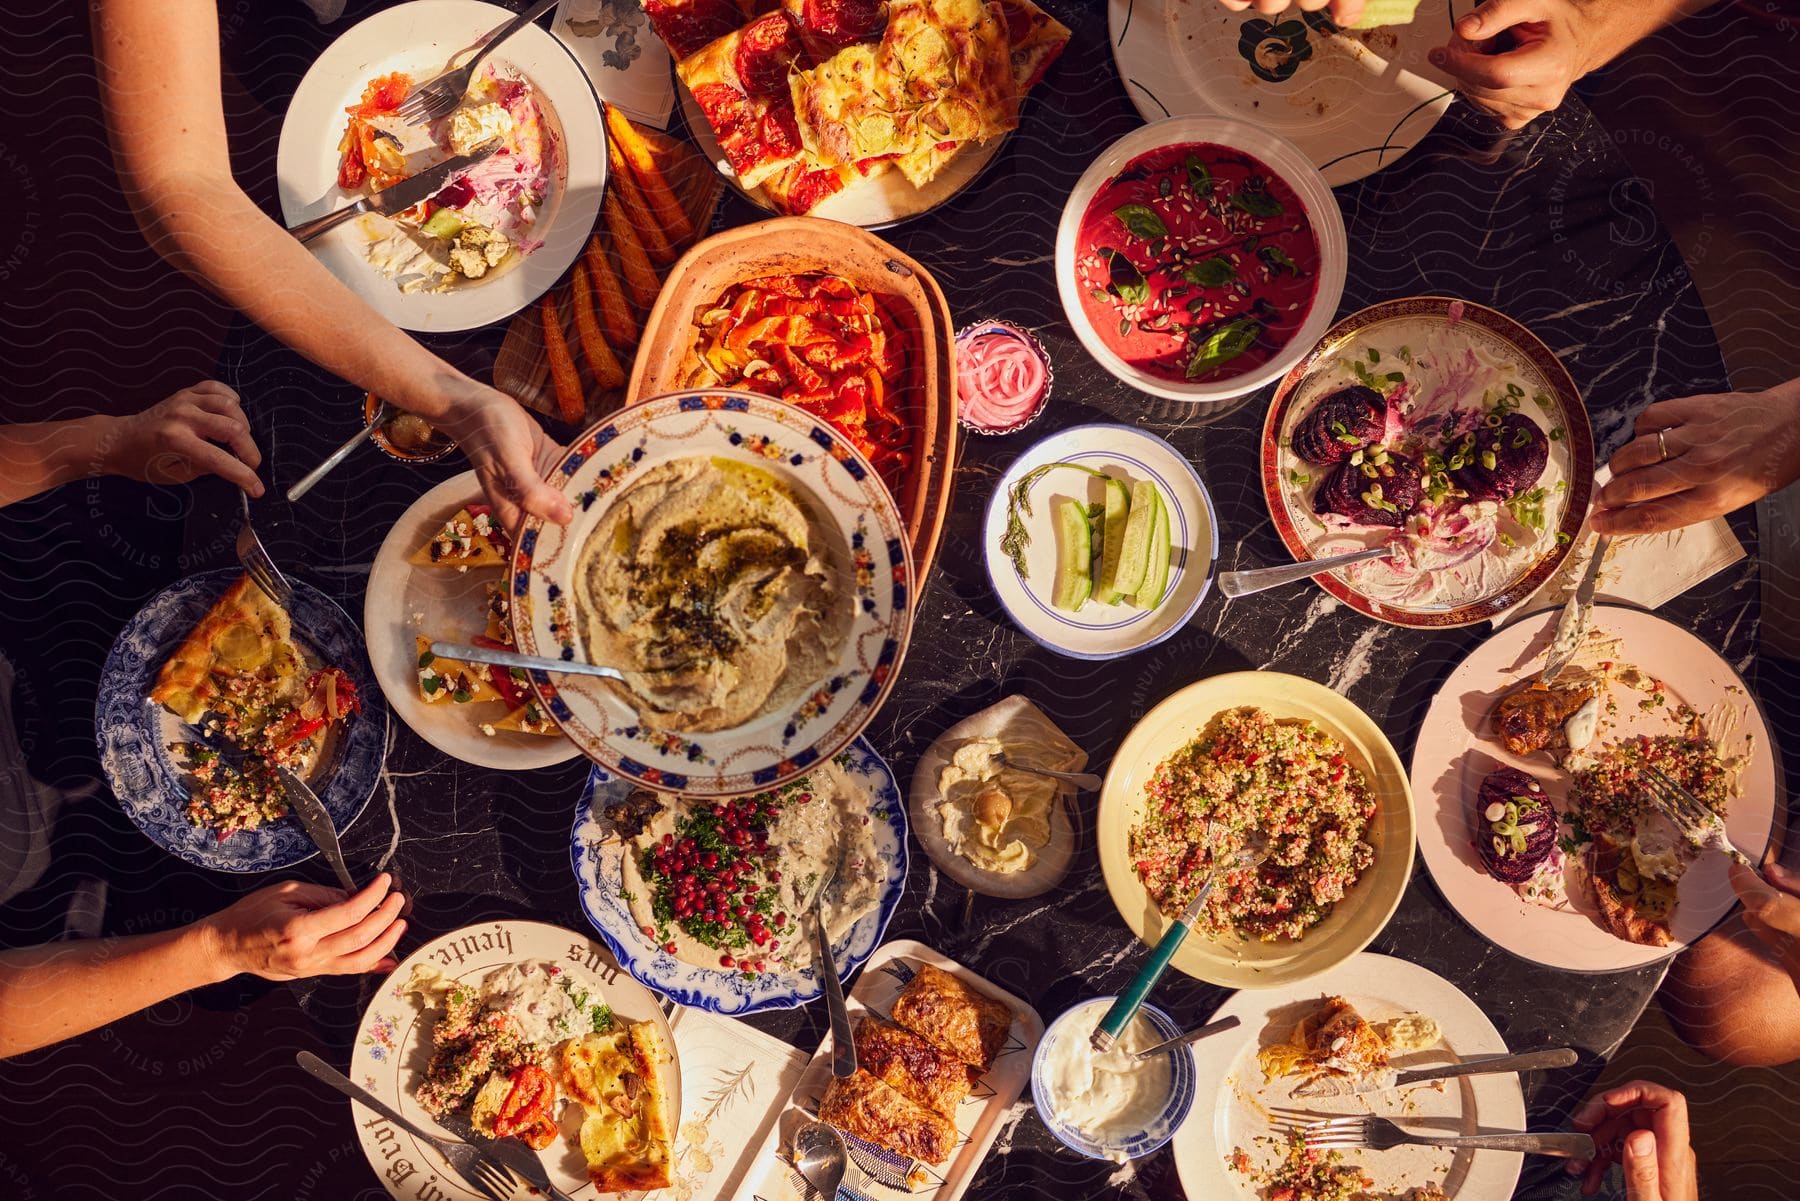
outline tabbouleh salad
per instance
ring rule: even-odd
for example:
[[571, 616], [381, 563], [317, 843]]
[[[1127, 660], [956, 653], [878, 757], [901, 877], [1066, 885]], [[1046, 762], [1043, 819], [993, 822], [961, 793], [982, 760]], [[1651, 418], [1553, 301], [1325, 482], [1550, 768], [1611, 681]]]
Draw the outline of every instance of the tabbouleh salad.
[[1245, 707], [1220, 713], [1201, 734], [1159, 765], [1147, 786], [1145, 814], [1129, 833], [1131, 863], [1153, 899], [1166, 912], [1178, 911], [1191, 901], [1216, 859], [1237, 852], [1248, 831], [1259, 827], [1269, 840], [1269, 858], [1261, 865], [1220, 874], [1196, 926], [1214, 938], [1230, 934], [1267, 941], [1299, 937], [1326, 917], [1373, 861], [1374, 849], [1365, 836], [1377, 804], [1360, 771], [1348, 761], [1344, 746], [1309, 721], [1278, 720], [1260, 709]]

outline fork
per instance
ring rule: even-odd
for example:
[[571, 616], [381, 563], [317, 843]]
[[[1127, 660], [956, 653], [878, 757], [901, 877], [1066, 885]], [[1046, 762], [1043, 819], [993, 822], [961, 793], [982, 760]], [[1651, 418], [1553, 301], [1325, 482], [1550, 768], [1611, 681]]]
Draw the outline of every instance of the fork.
[[456, 107], [468, 90], [475, 72], [488, 53], [519, 30], [555, 6], [558, 0], [538, 0], [530, 9], [480, 38], [469, 48], [474, 54], [463, 66], [447, 69], [413, 91], [394, 112], [408, 125], [424, 124], [443, 116]]
[[1587, 1134], [1558, 1132], [1534, 1133], [1529, 1132], [1448, 1136], [1413, 1134], [1384, 1118], [1373, 1115], [1355, 1115], [1314, 1122], [1301, 1128], [1307, 1149], [1342, 1148], [1363, 1148], [1385, 1150], [1405, 1145], [1510, 1151], [1566, 1158], [1592, 1159], [1595, 1153], [1593, 1138]]
[[276, 565], [256, 534], [251, 522], [248, 494], [239, 492], [244, 520], [236, 539], [236, 552], [240, 562], [258, 588], [283, 608], [287, 608], [293, 592], [292, 586]]
[[1754, 868], [1752, 861], [1732, 844], [1723, 821], [1719, 815], [1678, 782], [1655, 766], [1650, 765], [1647, 778], [1649, 799], [1689, 837], [1702, 847], [1720, 851], [1744, 866]]
[[434, 1135], [403, 1116], [368, 1090], [356, 1084], [312, 1053], [303, 1051], [296, 1053], [296, 1063], [310, 1075], [411, 1133], [433, 1147], [459, 1176], [491, 1201], [508, 1201], [520, 1187], [519, 1182], [472, 1144]]

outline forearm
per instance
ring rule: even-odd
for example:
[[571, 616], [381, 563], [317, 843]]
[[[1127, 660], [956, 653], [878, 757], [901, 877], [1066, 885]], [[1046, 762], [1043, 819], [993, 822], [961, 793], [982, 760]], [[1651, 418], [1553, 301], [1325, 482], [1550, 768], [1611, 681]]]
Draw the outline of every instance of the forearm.
[[1639, 41], [1665, 27], [1718, 4], [1721, 0], [1586, 0], [1584, 7], [1589, 17], [1587, 24], [1590, 32], [1585, 52], [1582, 74], [1602, 68]]
[[0, 953], [0, 1058], [14, 1056], [92, 1030], [190, 989], [229, 978], [233, 974], [204, 922], [160, 933], [95, 940], [66, 941]]
[[101, 415], [70, 420], [0, 426], [0, 508], [69, 482], [105, 473], [104, 451], [107, 429], [114, 419]]

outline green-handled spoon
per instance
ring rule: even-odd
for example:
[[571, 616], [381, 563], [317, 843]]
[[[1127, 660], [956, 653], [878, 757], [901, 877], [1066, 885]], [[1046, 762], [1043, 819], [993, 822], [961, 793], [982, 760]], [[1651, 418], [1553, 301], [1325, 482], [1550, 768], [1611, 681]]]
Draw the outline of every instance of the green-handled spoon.
[[1194, 897], [1158, 942], [1130, 985], [1115, 1001], [1091, 1035], [1090, 1044], [1098, 1052], [1109, 1050], [1134, 1016], [1171, 961], [1197, 919], [1215, 881], [1222, 871], [1259, 865], [1268, 857], [1267, 838], [1258, 829], [1248, 832], [1245, 844], [1229, 862], [1215, 865]]

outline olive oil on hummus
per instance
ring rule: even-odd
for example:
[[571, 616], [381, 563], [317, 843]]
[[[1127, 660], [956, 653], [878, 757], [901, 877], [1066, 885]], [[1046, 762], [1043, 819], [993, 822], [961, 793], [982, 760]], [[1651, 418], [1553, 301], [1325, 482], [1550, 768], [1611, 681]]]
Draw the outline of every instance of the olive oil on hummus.
[[617, 498], [582, 546], [574, 580], [574, 600], [581, 634], [591, 661], [630, 672], [630, 684], [613, 684], [649, 727], [700, 732], [729, 729], [784, 708], [831, 671], [846, 643], [853, 612], [827, 537], [796, 490], [764, 468], [727, 459], [698, 456], [657, 464]]

